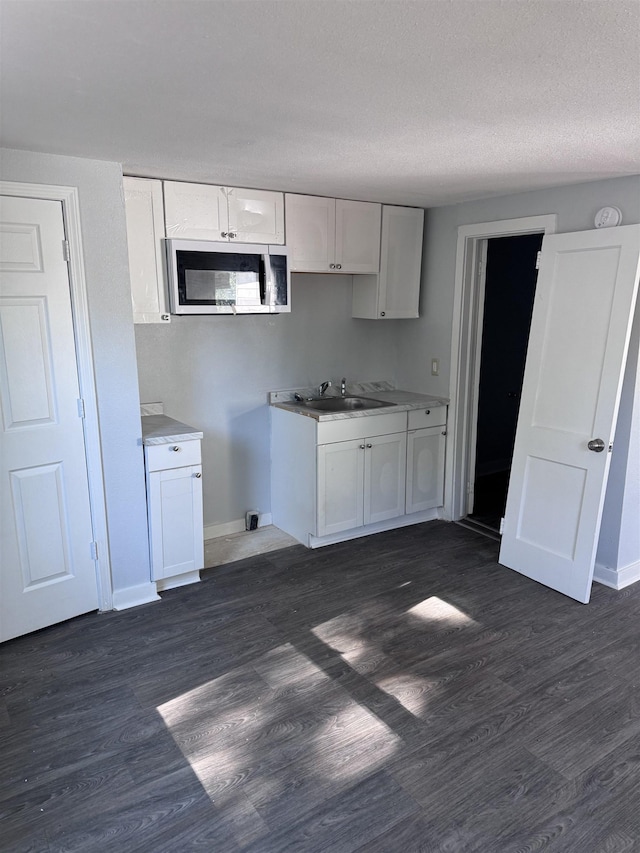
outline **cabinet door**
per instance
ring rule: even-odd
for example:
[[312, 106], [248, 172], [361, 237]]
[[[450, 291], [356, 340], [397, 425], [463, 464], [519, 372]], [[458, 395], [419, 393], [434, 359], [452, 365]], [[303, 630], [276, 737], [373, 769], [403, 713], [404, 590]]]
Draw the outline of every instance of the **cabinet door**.
[[406, 432], [365, 439], [366, 448], [364, 478], [364, 523], [368, 524], [394, 518], [403, 515], [405, 510], [406, 448]]
[[227, 190], [229, 232], [235, 236], [230, 239], [237, 242], [245, 242], [265, 244], [284, 244], [284, 198], [282, 193], [265, 191], [231, 188]]
[[364, 443], [361, 439], [317, 446], [317, 496], [318, 536], [323, 536], [362, 526], [364, 522], [363, 509], [363, 485], [365, 458]]
[[162, 240], [164, 236], [164, 224], [162, 194], [162, 183], [157, 180], [123, 177], [125, 203], [129, 265], [134, 323], [170, 322], [170, 316], [167, 307]]
[[419, 300], [422, 254], [424, 210], [419, 209], [389, 206], [384, 205], [382, 217], [382, 237], [380, 270], [378, 315], [387, 319], [418, 318], [419, 314]]
[[204, 558], [201, 471], [201, 465], [150, 472], [148, 476], [149, 490], [148, 502], [152, 573], [152, 580], [157, 580], [204, 568]]
[[225, 241], [229, 230], [226, 188], [209, 185], [164, 181], [165, 228], [167, 238]]
[[382, 206], [380, 204], [337, 199], [336, 203], [335, 224], [336, 233], [335, 242], [335, 269], [343, 273], [379, 273], [380, 263], [381, 217]]
[[334, 261], [335, 249], [335, 199], [291, 194], [285, 194], [286, 223], [286, 243], [289, 250], [291, 271], [320, 272], [329, 272]]
[[444, 491], [444, 470], [445, 438], [443, 426], [436, 426], [408, 432], [407, 462], [406, 514], [408, 514], [443, 505]]

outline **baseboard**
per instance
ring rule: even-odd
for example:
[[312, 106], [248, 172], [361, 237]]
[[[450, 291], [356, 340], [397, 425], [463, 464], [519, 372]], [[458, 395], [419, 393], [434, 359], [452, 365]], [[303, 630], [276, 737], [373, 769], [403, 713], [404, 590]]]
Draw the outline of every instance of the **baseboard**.
[[113, 590], [113, 608], [118, 611], [159, 600], [161, 600], [157, 593], [155, 583], [150, 582], [127, 588]]
[[200, 570], [195, 570], [190, 572], [189, 572], [156, 581], [156, 585], [158, 592], [164, 591], [195, 583], [200, 581]]
[[[220, 537], [231, 535], [245, 531], [245, 518], [238, 520], [220, 524], [204, 526], [204, 541]], [[260, 513], [258, 527], [268, 526], [272, 524], [272, 517], [271, 513]]]
[[309, 535], [308, 542], [302, 542], [312, 549], [364, 537], [375, 533], [384, 532], [429, 521], [437, 520], [439, 516], [439, 510], [436, 508], [427, 510], [364, 526], [322, 537]]
[[622, 589], [640, 580], [640, 560], [635, 562], [616, 570], [602, 565], [598, 563], [595, 564], [593, 580], [617, 590]]

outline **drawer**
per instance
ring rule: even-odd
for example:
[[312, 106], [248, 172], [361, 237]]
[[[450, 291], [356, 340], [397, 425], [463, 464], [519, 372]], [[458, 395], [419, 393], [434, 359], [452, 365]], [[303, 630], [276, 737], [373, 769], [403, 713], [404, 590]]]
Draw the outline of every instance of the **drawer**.
[[318, 422], [317, 429], [317, 444], [324, 444], [389, 434], [407, 431], [407, 420], [406, 411], [340, 419], [335, 421]]
[[408, 411], [408, 430], [413, 430], [433, 426], [445, 425], [447, 416], [447, 406], [434, 406], [434, 407]]
[[147, 470], [154, 471], [198, 465], [201, 461], [201, 443], [199, 439], [180, 442], [145, 446], [145, 458]]

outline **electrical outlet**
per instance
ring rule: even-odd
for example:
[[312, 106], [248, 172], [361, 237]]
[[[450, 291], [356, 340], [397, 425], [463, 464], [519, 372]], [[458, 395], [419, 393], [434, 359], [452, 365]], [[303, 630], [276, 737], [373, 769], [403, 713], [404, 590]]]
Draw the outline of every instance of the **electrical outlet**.
[[431, 361], [431, 375], [435, 376], [439, 375], [439, 359], [435, 358], [434, 357]]

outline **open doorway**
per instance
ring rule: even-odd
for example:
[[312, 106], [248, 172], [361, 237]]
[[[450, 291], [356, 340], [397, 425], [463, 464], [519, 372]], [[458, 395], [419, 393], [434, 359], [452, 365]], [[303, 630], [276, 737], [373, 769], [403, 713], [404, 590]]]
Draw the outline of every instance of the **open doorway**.
[[452, 332], [450, 398], [451, 402], [448, 412], [445, 466], [445, 497], [443, 515], [446, 520], [459, 521], [467, 518], [472, 510], [473, 486], [475, 463], [477, 409], [481, 332], [483, 323], [482, 316], [487, 249], [489, 241], [495, 238], [556, 233], [557, 217], [554, 213], [458, 226]]
[[468, 520], [495, 533], [499, 532], [505, 507], [527, 348], [537, 277], [536, 260], [541, 247], [543, 233], [490, 238], [486, 242], [486, 258], [479, 288], [478, 337], [475, 397], [476, 405], [472, 407], [473, 424], [470, 435], [475, 436], [475, 445], [470, 453]]

